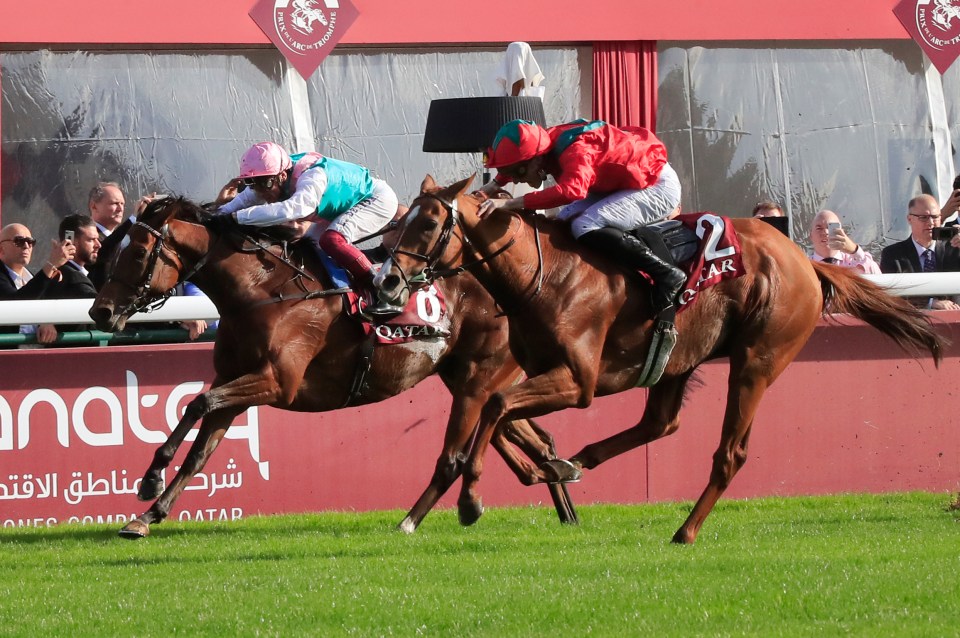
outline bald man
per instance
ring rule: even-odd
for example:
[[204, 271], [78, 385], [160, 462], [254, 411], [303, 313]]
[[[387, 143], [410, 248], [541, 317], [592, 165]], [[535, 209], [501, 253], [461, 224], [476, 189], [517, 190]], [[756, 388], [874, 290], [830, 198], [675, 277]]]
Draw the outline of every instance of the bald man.
[[[960, 251], [947, 241], [933, 239], [932, 229], [941, 225], [941, 209], [936, 199], [927, 194], [913, 198], [908, 205], [907, 219], [912, 235], [903, 241], [888, 246], [882, 250], [880, 267], [883, 273], [924, 272], [960, 272]], [[927, 302], [928, 308], [957, 310], [960, 306], [949, 299], [932, 299]]]
[[[870, 254], [865, 252], [858, 244], [847, 235], [836, 212], [828, 210], [822, 210], [815, 216], [810, 232], [810, 239], [815, 253], [810, 257], [815, 261], [822, 261], [856, 269], [860, 272], [871, 274], [880, 274], [881, 270]], [[830, 232], [830, 224], [836, 224], [834, 232]]]
[[[21, 299], [38, 299], [52, 282], [60, 278], [59, 268], [74, 256], [75, 248], [71, 242], [52, 241], [50, 255], [40, 271], [35, 276], [26, 268], [31, 261], [36, 241], [26, 225], [14, 223], [2, 228], [0, 234], [0, 300]], [[33, 327], [0, 326], [0, 333], [33, 332]]]
[[59, 268], [74, 256], [75, 249], [72, 244], [62, 245], [58, 242], [53, 241], [50, 256], [35, 277], [27, 268], [32, 258], [36, 241], [27, 227], [21, 224], [13, 223], [0, 230], [0, 261], [3, 265], [0, 281], [0, 299], [34, 299], [39, 297], [47, 283], [59, 274]]

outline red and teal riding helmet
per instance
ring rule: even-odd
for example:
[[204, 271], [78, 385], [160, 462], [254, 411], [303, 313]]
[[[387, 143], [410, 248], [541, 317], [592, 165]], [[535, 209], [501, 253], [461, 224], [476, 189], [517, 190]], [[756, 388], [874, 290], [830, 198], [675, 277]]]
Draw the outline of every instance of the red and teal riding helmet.
[[534, 122], [518, 119], [505, 124], [500, 128], [495, 137], [492, 146], [488, 149], [485, 166], [489, 168], [497, 168], [511, 165], [528, 160], [547, 151], [552, 146], [548, 131]]

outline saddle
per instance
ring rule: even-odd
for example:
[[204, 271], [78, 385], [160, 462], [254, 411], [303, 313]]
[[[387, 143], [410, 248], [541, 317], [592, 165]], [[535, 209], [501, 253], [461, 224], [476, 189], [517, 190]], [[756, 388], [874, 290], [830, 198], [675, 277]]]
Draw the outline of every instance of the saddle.
[[668, 219], [652, 223], [634, 230], [630, 233], [639, 240], [645, 243], [657, 256], [673, 265], [682, 267], [694, 258], [698, 250], [700, 241], [695, 231], [685, 225], [678, 219]]
[[638, 387], [648, 387], [654, 385], [662, 375], [678, 337], [674, 321], [676, 314], [690, 307], [701, 291], [726, 279], [739, 277], [745, 273], [738, 239], [729, 220], [710, 213], [696, 213], [647, 225], [631, 232], [637, 239], [643, 242], [661, 259], [684, 269], [688, 274], [688, 281], [680, 292], [678, 308], [668, 310], [669, 316], [661, 315], [655, 325], [652, 343], [638, 381]]

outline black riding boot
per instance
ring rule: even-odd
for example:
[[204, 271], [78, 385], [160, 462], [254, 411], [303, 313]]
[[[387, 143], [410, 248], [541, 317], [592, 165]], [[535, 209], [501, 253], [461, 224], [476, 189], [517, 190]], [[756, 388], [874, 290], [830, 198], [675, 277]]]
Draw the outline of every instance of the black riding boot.
[[687, 279], [686, 273], [655, 255], [647, 245], [630, 234], [613, 228], [603, 228], [583, 234], [579, 239], [583, 244], [612, 258], [619, 263], [630, 268], [640, 270], [648, 274], [654, 281], [652, 293], [652, 306], [656, 315], [676, 304], [677, 296]]

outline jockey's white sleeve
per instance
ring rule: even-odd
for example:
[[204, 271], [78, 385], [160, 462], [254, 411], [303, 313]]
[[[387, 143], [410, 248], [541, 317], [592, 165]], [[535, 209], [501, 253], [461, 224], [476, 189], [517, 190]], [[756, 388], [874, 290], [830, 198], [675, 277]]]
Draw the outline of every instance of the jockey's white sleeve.
[[[325, 171], [319, 167], [315, 167], [304, 172], [298, 179], [295, 192], [285, 200], [273, 203], [265, 203], [246, 207], [235, 211], [235, 215], [239, 224], [259, 226], [269, 226], [303, 218], [315, 213], [327, 186], [327, 177]], [[222, 208], [221, 212], [232, 212]]]
[[252, 188], [247, 188], [239, 193], [230, 201], [218, 208], [216, 212], [219, 214], [229, 214], [234, 212], [263, 202]]

